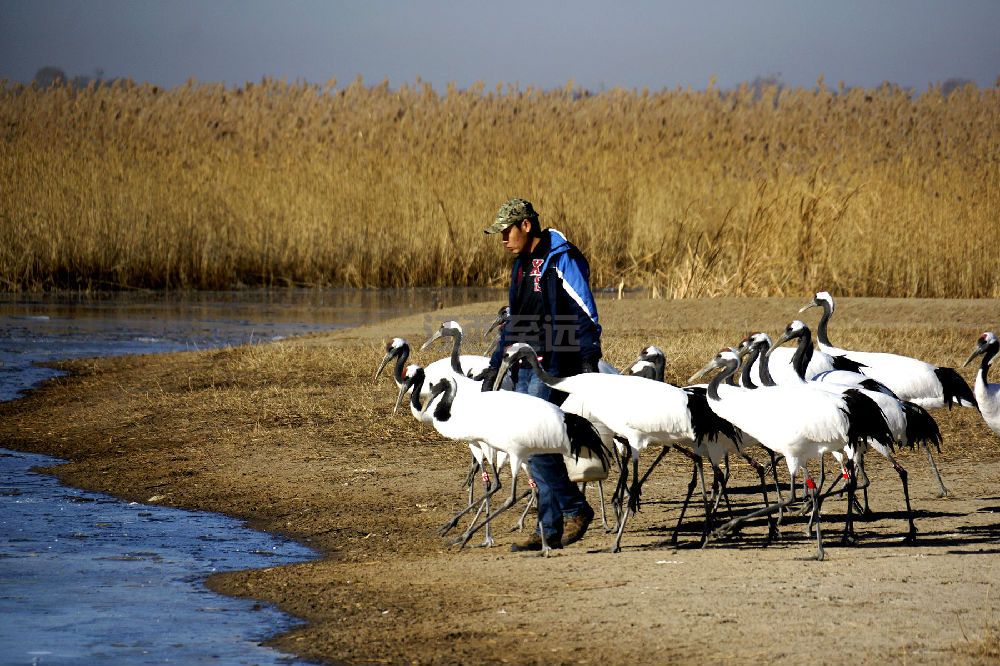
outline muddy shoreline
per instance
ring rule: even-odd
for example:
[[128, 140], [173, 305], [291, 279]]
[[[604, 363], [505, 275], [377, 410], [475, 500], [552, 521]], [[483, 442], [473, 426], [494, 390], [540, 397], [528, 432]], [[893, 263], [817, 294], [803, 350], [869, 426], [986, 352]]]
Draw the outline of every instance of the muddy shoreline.
[[[903, 548], [902, 496], [894, 472], [880, 461], [872, 461], [874, 520], [859, 524], [859, 546], [836, 546], [842, 502], [823, 507], [831, 542], [826, 563], [804, 561], [813, 552], [800, 521], [784, 524], [782, 542], [763, 548], [763, 528], [750, 526], [737, 538], [696, 549], [701, 513], [690, 515], [676, 550], [668, 542], [689, 476], [688, 461], [670, 455], [650, 480], [642, 512], [630, 523], [619, 555], [605, 553], [612, 540], [597, 524], [583, 541], [546, 560], [507, 551], [513, 536], [500, 529], [497, 548], [453, 550], [433, 532], [460, 503], [468, 450], [390, 410], [396, 393], [387, 380], [370, 381], [386, 339], [399, 335], [418, 345], [429, 335], [428, 321], [488, 317], [496, 308], [490, 303], [415, 314], [374, 326], [226, 350], [76, 361], [63, 365], [73, 374], [51, 380], [24, 399], [0, 405], [0, 436], [6, 448], [43, 453], [70, 461], [50, 470], [66, 483], [132, 500], [214, 511], [244, 519], [252, 526], [291, 537], [323, 553], [322, 559], [304, 564], [214, 576], [207, 583], [215, 591], [272, 602], [308, 623], [268, 642], [277, 648], [327, 663], [647, 663], [740, 660], [790, 662], [806, 657], [829, 663], [883, 662], [930, 663], [990, 663], [996, 656], [1000, 602], [993, 583], [1000, 578], [1000, 498], [993, 482], [1000, 460], [1000, 443], [972, 409], [935, 412], [946, 441], [938, 462], [952, 495], [939, 499], [923, 452], [901, 452], [900, 461], [908, 468], [919, 533], [917, 545]], [[606, 357], [622, 367], [647, 343], [667, 350], [669, 379], [680, 382], [719, 348], [754, 330], [780, 331], [792, 318], [810, 316], [795, 314], [804, 299], [641, 300], [601, 301]], [[997, 300], [842, 299], [830, 332], [841, 346], [899, 351], [943, 365], [960, 366], [981, 331], [999, 327]], [[756, 500], [752, 472], [733, 465], [734, 510]], [[437, 350], [414, 356], [423, 363], [444, 353]]]

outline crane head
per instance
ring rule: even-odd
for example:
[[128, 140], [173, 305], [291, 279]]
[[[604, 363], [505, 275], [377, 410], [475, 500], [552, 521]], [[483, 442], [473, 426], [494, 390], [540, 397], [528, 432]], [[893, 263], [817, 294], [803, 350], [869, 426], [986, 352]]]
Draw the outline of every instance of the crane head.
[[[987, 353], [992, 347], [994, 355], [1000, 344], [996, 335], [990, 331], [982, 333], [978, 340], [975, 348], [962, 367], [968, 366], [975, 357]], [[992, 364], [993, 358], [990, 358], [990, 364]]]
[[386, 346], [385, 350], [385, 355], [375, 372], [373, 376], [373, 381], [378, 377], [381, 372], [392, 359], [401, 356], [406, 357], [409, 353], [409, 347], [405, 339], [396, 337], [392, 339]]

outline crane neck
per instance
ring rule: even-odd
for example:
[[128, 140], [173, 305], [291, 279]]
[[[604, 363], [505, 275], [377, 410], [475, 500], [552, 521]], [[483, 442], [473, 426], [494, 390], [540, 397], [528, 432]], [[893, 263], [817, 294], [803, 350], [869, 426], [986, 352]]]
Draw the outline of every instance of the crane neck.
[[833, 346], [828, 337], [828, 324], [832, 314], [832, 309], [829, 303], [824, 300], [821, 305], [823, 309], [823, 314], [819, 322], [817, 330], [817, 337], [820, 343], [828, 347], [833, 347]]
[[764, 387], [771, 387], [776, 386], [776, 383], [773, 379], [769, 369], [769, 357], [767, 353], [771, 347], [768, 344], [768, 349], [762, 349], [761, 352], [759, 362], [759, 371], [761, 382]]
[[745, 388], [752, 390], [757, 388], [757, 386], [753, 381], [751, 375], [752, 366], [757, 361], [760, 356], [760, 347], [754, 346], [750, 348], [749, 355], [744, 363], [741, 374], [740, 384]]
[[717, 401], [723, 400], [719, 393], [719, 388], [722, 383], [735, 374], [737, 367], [737, 363], [733, 361], [728, 361], [722, 366], [722, 370], [709, 382], [707, 389], [707, 394], [710, 399]]
[[520, 357], [525, 359], [542, 382], [551, 388], [557, 388], [560, 383], [562, 383], [564, 378], [557, 377], [551, 374], [544, 369], [539, 362], [535, 353], [524, 354]]
[[655, 375], [654, 379], [661, 382], [665, 382], [665, 359], [658, 356], [652, 361], [654, 370], [655, 370]]
[[410, 397], [411, 407], [416, 413], [420, 413], [423, 407], [421, 401], [420, 395], [425, 379], [425, 372], [421, 369], [416, 372], [411, 385], [411, 395]]
[[393, 373], [394, 380], [398, 386], [402, 384], [404, 380], [403, 373], [410, 354], [410, 349], [409, 344], [405, 343], [399, 347], [397, 358], [394, 368]]
[[792, 358], [792, 364], [795, 371], [799, 378], [805, 381], [807, 369], [814, 353], [814, 346], [811, 337], [810, 331], [806, 328], [799, 337], [796, 348]]
[[988, 386], [988, 381], [987, 377], [991, 361], [1000, 349], [1000, 343], [995, 343], [991, 345], [983, 356], [980, 369], [981, 378], [984, 386]]
[[451, 419], [453, 402], [455, 397], [456, 385], [452, 382], [448, 382], [445, 389], [440, 398], [433, 412], [433, 418], [438, 421], [445, 422]]
[[451, 369], [459, 375], [465, 375], [460, 363], [460, 351], [463, 335], [461, 332], [457, 331], [451, 334], [453, 338], [453, 343], [451, 353]]

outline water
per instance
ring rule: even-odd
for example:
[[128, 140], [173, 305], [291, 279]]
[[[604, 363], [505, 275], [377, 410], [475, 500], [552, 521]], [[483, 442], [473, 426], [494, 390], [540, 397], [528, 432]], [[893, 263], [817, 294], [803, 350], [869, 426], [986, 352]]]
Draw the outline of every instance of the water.
[[[29, 471], [62, 461], [0, 448], [0, 664], [292, 664], [305, 662], [259, 645], [260, 640], [293, 626], [295, 620], [268, 606], [209, 593], [201, 581], [213, 572], [272, 566], [305, 560], [316, 555], [298, 544], [244, 528], [240, 522], [220, 515], [121, 502], [111, 497], [64, 487], [51, 476]], [[495, 290], [324, 291], [245, 292], [187, 295], [132, 294], [91, 297], [50, 297], [0, 296], [0, 399], [9, 400], [58, 372], [36, 364], [64, 359], [122, 354], [155, 353], [270, 341], [297, 334], [359, 325], [400, 313], [503, 297]]]
[[64, 487], [52, 476], [30, 472], [31, 468], [60, 462], [47, 457], [0, 450], [0, 595], [0, 664], [203, 664], [292, 664], [298, 661], [257, 643], [294, 622], [272, 607], [214, 594], [202, 585], [203, 577], [214, 572], [273, 566], [305, 560], [316, 554], [300, 545], [241, 527], [238, 521], [217, 514], [187, 511], [122, 502], [109, 496]]
[[326, 290], [249, 291], [176, 294], [135, 293], [91, 296], [0, 295], [0, 400], [11, 399], [59, 372], [35, 364], [67, 359], [126, 354], [138, 354], [193, 350], [278, 340], [292, 335], [361, 325], [406, 312], [430, 310], [440, 305], [455, 305], [504, 297], [499, 290], [467, 289], [366, 290], [334, 289]]

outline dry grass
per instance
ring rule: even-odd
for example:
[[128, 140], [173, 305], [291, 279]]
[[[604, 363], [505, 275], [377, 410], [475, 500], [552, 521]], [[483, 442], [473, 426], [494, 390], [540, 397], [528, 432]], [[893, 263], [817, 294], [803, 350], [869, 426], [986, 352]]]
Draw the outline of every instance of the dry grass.
[[83, 89], [4, 86], [0, 96], [0, 282], [4, 289], [165, 287], [226, 288], [248, 284], [386, 286], [495, 284], [504, 280], [506, 260], [494, 241], [479, 234], [503, 199], [521, 195], [534, 201], [546, 224], [562, 229], [589, 254], [595, 286], [644, 286], [665, 297], [801, 294], [821, 286], [843, 295], [957, 297], [1000, 296], [1000, 257], [991, 243], [1000, 229], [1000, 89], [963, 88], [946, 97], [934, 88], [914, 98], [896, 89], [750, 91], [610, 91], [591, 96], [579, 90], [451, 89], [440, 95], [427, 86], [316, 86], [267, 80], [240, 88], [191, 84], [165, 91], [145, 84]]

